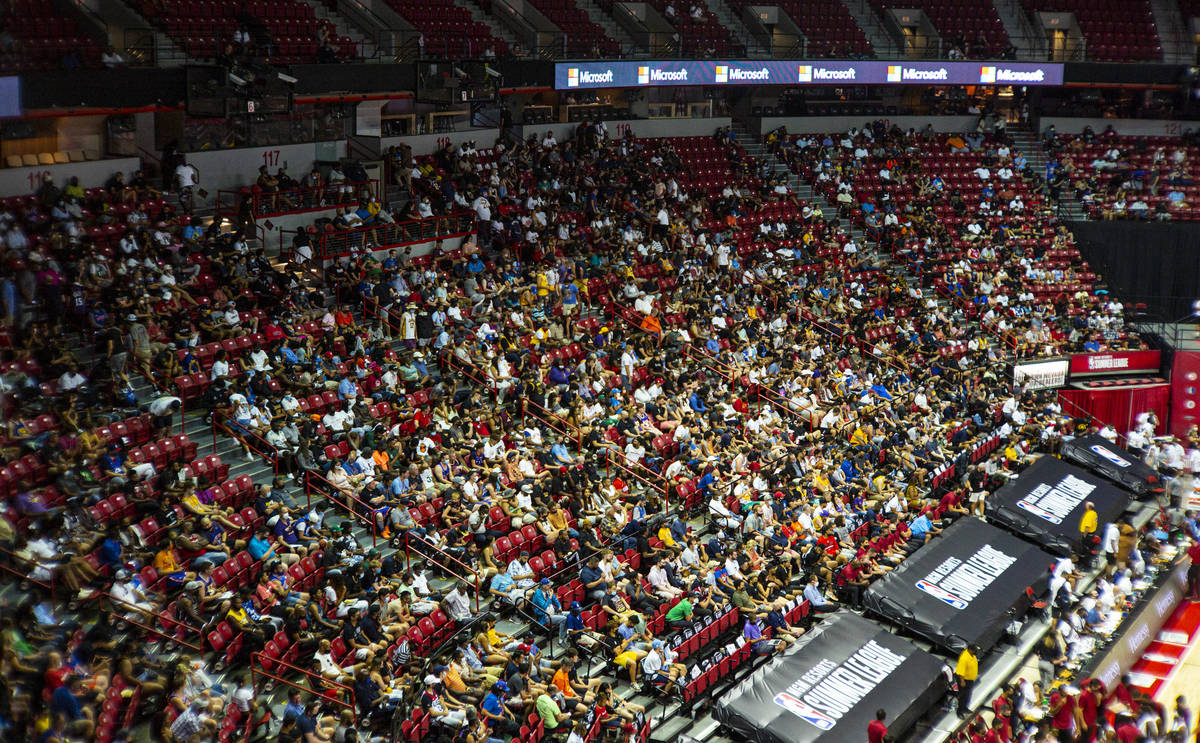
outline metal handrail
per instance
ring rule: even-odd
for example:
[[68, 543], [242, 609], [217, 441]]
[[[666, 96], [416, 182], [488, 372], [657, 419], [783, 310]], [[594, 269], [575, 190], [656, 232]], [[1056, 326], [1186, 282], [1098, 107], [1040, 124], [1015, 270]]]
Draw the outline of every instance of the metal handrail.
[[[480, 599], [479, 595], [483, 586], [479, 572], [457, 558], [432, 544], [427, 540], [408, 531], [405, 535], [405, 566], [406, 570], [410, 569], [412, 545], [415, 541], [422, 549], [417, 550], [422, 559], [435, 565], [442, 570], [453, 577], [475, 585], [474, 599], [473, 599], [475, 611], [478, 612], [480, 605]], [[448, 565], [439, 560], [435, 555], [461, 569], [463, 574], [458, 573]]]
[[[350, 502], [360, 505], [366, 513], [373, 513], [375, 509], [369, 504], [352, 495], [346, 494], [326, 478], [310, 470], [306, 470], [304, 484], [305, 492], [308, 506], [311, 506], [312, 495], [314, 490], [336, 505], [342, 508], [353, 518], [369, 527], [372, 537], [372, 546], [377, 546], [379, 535], [374, 519], [357, 511], [351, 506]], [[328, 491], [319, 489], [313, 484], [313, 480], [324, 484]], [[346, 501], [338, 500], [345, 497]]]
[[234, 422], [225, 411], [217, 410], [212, 413], [212, 450], [216, 453], [218, 441], [217, 436], [218, 428], [226, 435], [238, 441], [255, 453], [272, 464], [275, 475], [278, 475], [278, 453], [276, 448], [260, 435], [252, 431], [247, 430], [238, 432], [233, 427]]
[[[371, 237], [375, 238], [374, 250], [383, 250], [412, 244], [468, 235], [475, 231], [475, 216], [473, 212], [464, 211], [422, 219], [377, 224], [341, 230], [320, 232], [313, 238], [313, 252], [316, 259], [323, 260], [350, 255], [358, 251]], [[302, 230], [281, 230], [281, 244], [285, 244], [286, 234], [294, 234]]]
[[[380, 193], [378, 179], [368, 179], [364, 181], [355, 181], [311, 187], [299, 186], [294, 188], [275, 191], [263, 191], [252, 185], [235, 190], [231, 189], [218, 189], [215, 207], [217, 216], [232, 216], [237, 214], [242, 203], [249, 199], [253, 217], [272, 217], [325, 209], [342, 208], [359, 204], [364, 185], [370, 195], [378, 197]], [[271, 202], [277, 202], [282, 198], [295, 202], [291, 208], [283, 209], [271, 206]], [[344, 196], [345, 187], [354, 187], [354, 192]]]
[[[280, 658], [271, 658], [262, 652], [256, 652], [251, 655], [250, 669], [252, 686], [255, 684], [254, 676], [259, 675], [303, 692], [315, 695], [350, 710], [354, 716], [355, 726], [358, 720], [357, 706], [353, 687], [318, 675], [309, 670], [294, 665]], [[317, 679], [320, 685], [325, 685], [337, 689], [349, 698], [348, 702], [336, 697], [332, 697], [321, 689], [302, 685], [266, 670], [264, 660], [269, 664], [283, 667], [300, 674], [309, 679]], [[259, 667], [254, 667], [257, 659]]]
[[489, 371], [482, 368], [469, 361], [465, 361], [443, 348], [441, 359], [444, 365], [451, 369], [455, 368], [477, 384], [486, 387], [494, 394], [499, 390], [496, 381]]

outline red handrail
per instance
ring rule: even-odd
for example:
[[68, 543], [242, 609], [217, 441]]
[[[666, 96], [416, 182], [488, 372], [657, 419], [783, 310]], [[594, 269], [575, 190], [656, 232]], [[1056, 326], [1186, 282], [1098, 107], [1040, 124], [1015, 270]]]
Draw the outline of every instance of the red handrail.
[[[498, 388], [496, 382], [490, 372], [468, 361], [464, 361], [447, 350], [443, 349], [442, 356], [445, 366], [457, 369], [470, 379], [480, 385], [488, 388], [493, 394], [497, 394]], [[486, 382], [481, 380], [486, 378]]]
[[[342, 508], [353, 518], [368, 526], [371, 532], [373, 546], [377, 545], [379, 536], [378, 531], [374, 518], [364, 515], [356, 510], [350, 505], [349, 501], [359, 504], [368, 513], [373, 513], [375, 509], [369, 504], [352, 495], [346, 494], [326, 478], [310, 470], [306, 470], [304, 484], [308, 505], [311, 505], [311, 497], [314, 489], [313, 480], [323, 483], [327, 487], [329, 492], [318, 491], [329, 500]], [[344, 502], [338, 498], [344, 498], [348, 501]]]
[[[523, 417], [527, 415], [534, 418], [561, 434], [575, 439], [577, 449], [582, 453], [582, 430], [575, 424], [525, 397], [522, 401], [522, 413]], [[569, 432], [556, 426], [550, 419], [573, 429], [574, 433]]]
[[[332, 702], [351, 711], [354, 716], [354, 722], [357, 727], [357, 707], [353, 687], [326, 678], [306, 669], [294, 665], [280, 658], [271, 658], [260, 652], [256, 652], [251, 655], [250, 669], [252, 686], [256, 684], [255, 675], [260, 675], [297, 690], [318, 696], [324, 700]], [[315, 679], [320, 683], [317, 688], [306, 686], [287, 679], [280, 674], [274, 674], [266, 669], [267, 663], [280, 666], [302, 675], [308, 679]], [[349, 698], [348, 702], [332, 696], [320, 689], [319, 685], [325, 685], [338, 690]], [[259, 664], [256, 669], [255, 660]]]
[[[411, 561], [411, 544], [415, 541], [423, 545], [428, 552], [421, 553], [423, 559], [432, 563], [453, 577], [475, 585], [474, 600], [474, 608], [478, 613], [482, 585], [479, 573], [464, 562], [435, 546], [427, 540], [410, 532], [405, 532], [405, 566], [406, 570], [410, 569]], [[435, 558], [432, 553], [439, 555], [447, 561], [454, 564], [462, 569], [463, 574], [459, 574], [448, 565]]]
[[53, 598], [55, 594], [55, 582], [56, 570], [49, 566], [34, 559], [23, 557], [10, 550], [0, 547], [0, 554], [6, 555], [10, 560], [28, 565], [31, 573], [33, 568], [39, 567], [49, 572], [51, 576], [49, 582], [36, 579], [27, 573], [23, 573], [8, 564], [8, 561], [0, 561], [0, 569], [13, 575], [20, 581], [27, 581], [41, 587], [49, 592]]
[[790, 400], [789, 400], [773, 390], [763, 385], [759, 384], [757, 387], [757, 400], [760, 404], [764, 402], [774, 408], [790, 415], [799, 417], [803, 420], [806, 416], [808, 422], [810, 431], [815, 430], [817, 423], [811, 413], [806, 414], [792, 407]]
[[[711, 365], [710, 369], [731, 384], [735, 381], [736, 377], [732, 367], [719, 360], [704, 347], [693, 342], [684, 344], [685, 355], [692, 352], [697, 354]], [[661, 334], [653, 334], [636, 324], [626, 316], [622, 310], [629, 309], [614, 305], [613, 318], [618, 319], [639, 332], [654, 335], [658, 335], [661, 342]]]
[[[1016, 340], [998, 329], [998, 323], [990, 322], [985, 322], [980, 318], [979, 324], [1002, 342], [1008, 346], [1014, 356], [1018, 356], [1019, 345]], [[957, 305], [965, 312], [971, 305], [968, 301], [954, 293], [945, 283], [939, 284], [935, 283], [935, 290], [952, 300]]]
[[[221, 189], [217, 193], [216, 211], [218, 216], [236, 215], [241, 204], [246, 200], [250, 200], [253, 217], [268, 217], [358, 205], [362, 188], [366, 186], [372, 195], [379, 196], [378, 179], [368, 179], [363, 181], [344, 182], [313, 187], [298, 186], [294, 188], [271, 192], [258, 189], [254, 185], [235, 190]], [[277, 202], [282, 197], [295, 202], [291, 209], [270, 208], [270, 202]], [[351, 189], [348, 194], [342, 195], [347, 188]]]
[[[384, 250], [400, 246], [466, 235], [475, 231], [475, 212], [465, 211], [422, 219], [370, 225], [340, 230], [318, 232], [313, 238], [313, 254], [316, 259], [336, 258], [354, 253], [370, 238], [375, 242], [374, 250]], [[283, 232], [295, 233], [296, 229]]]
[[[1089, 411], [1086, 410], [1063, 394], [1065, 390], [1056, 390], [1056, 398], [1064, 407], [1068, 406], [1084, 416], [1093, 424], [1100, 428], [1104, 428], [1107, 424]], [[1126, 438], [1126, 434], [1118, 431], [1118, 442], [1124, 442]]]
[[252, 451], [270, 462], [273, 467], [274, 475], [278, 475], [279, 460], [276, 448], [261, 436], [251, 431], [237, 432], [229, 425], [220, 421], [230, 422], [231, 418], [227, 414], [219, 410], [212, 414], [212, 436], [213, 442], [212, 447], [215, 454], [217, 446], [217, 439], [216, 432], [219, 427], [227, 435], [243, 444]]
[[609, 451], [606, 457], [606, 477], [608, 473], [608, 466], [612, 465], [640, 481], [652, 489], [661, 490], [665, 499], [667, 494], [667, 486], [666, 482], [656, 483], [651, 478], [662, 480], [660, 476], [639, 463], [635, 463], [637, 467], [645, 471], [649, 475], [643, 475], [631, 468], [624, 460], [624, 452], [611, 442], [605, 441], [601, 446]]
[[197, 635], [198, 643], [191, 643], [181, 638], [176, 634], [168, 634], [162, 630], [142, 623], [126, 616], [121, 617], [121, 621], [140, 628], [146, 632], [154, 635], [170, 642], [174, 642], [195, 652], [200, 654], [204, 652], [205, 637], [202, 630], [194, 627], [175, 617], [168, 616], [163, 612], [146, 611], [142, 608], [118, 598], [106, 591], [99, 594], [99, 595], [118, 605], [128, 608], [130, 611], [155, 617], [161, 622], [172, 624]]

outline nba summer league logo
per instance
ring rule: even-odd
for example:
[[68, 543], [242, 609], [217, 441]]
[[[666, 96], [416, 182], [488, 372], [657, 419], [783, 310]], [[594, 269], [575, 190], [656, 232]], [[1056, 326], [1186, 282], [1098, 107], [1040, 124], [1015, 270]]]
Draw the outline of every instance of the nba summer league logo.
[[840, 664], [825, 657], [785, 690], [774, 697], [774, 702], [806, 722], [824, 731], [831, 730], [843, 716], [849, 712], [905, 661], [906, 657], [871, 640]]
[[1017, 506], [1053, 524], [1060, 524], [1083, 502], [1091, 495], [1096, 486], [1073, 475], [1066, 475], [1057, 484], [1041, 483], [1022, 499], [1017, 502]]
[[783, 707], [810, 724], [824, 731], [830, 730], [837, 724], [834, 720], [807, 704], [800, 699], [785, 692], [776, 695], [775, 703]]
[[970, 602], [987, 588], [1015, 562], [1017, 558], [1006, 554], [989, 545], [985, 545], [965, 560], [952, 556], [947, 558], [936, 568], [915, 584], [917, 588], [958, 610], [966, 609]]
[[1131, 463], [1115, 453], [1100, 445], [1093, 445], [1089, 447], [1091, 451], [1103, 457], [1117, 466], [1124, 468], [1130, 467]]

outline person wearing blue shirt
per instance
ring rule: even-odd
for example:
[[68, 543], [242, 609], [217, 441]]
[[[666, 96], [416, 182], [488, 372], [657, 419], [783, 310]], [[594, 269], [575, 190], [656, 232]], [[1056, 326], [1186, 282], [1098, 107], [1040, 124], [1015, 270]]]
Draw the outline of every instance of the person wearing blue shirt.
[[669, 526], [669, 530], [672, 537], [677, 542], [682, 543], [686, 537], [688, 529], [687, 524], [682, 521], [677, 513]]
[[480, 258], [478, 254], [473, 253], [470, 258], [467, 264], [467, 270], [473, 274], [478, 274], [485, 270], [486, 265]]
[[531, 602], [535, 608], [534, 616], [540, 625], [549, 629], [557, 628], [559, 643], [565, 642], [567, 635], [567, 615], [562, 613], [561, 603], [551, 589], [549, 579], [543, 577], [531, 598]]
[[580, 602], [572, 602], [564, 624], [567, 633], [575, 640], [582, 635], [586, 628], [582, 618]]
[[698, 392], [693, 392], [689, 398], [689, 407], [696, 412], [706, 412], [707, 410]]
[[338, 384], [337, 391], [339, 399], [353, 401], [357, 396], [357, 389], [355, 384], [347, 374]]
[[118, 537], [118, 531], [114, 528], [109, 527], [105, 538], [99, 549], [98, 556], [102, 564], [114, 571], [121, 567], [122, 547]]
[[711, 353], [715, 354], [719, 352], [720, 348], [718, 340], [714, 338], [709, 338], [706, 342], [705, 346], [707, 350]]
[[113, 444], [110, 448], [109, 452], [102, 457], [103, 464], [102, 469], [104, 473], [116, 477], [123, 477], [124, 473], [124, 468], [125, 456], [120, 450], [119, 445]]
[[409, 479], [405, 476], [397, 476], [392, 481], [389, 488], [391, 495], [398, 498], [408, 493], [411, 487]]
[[505, 681], [501, 680], [496, 682], [481, 704], [480, 712], [487, 720], [494, 730], [501, 733], [513, 733], [519, 729], [513, 714], [504, 704], [504, 698], [509, 689]]
[[254, 560], [260, 561], [274, 554], [274, 549], [271, 542], [267, 537], [267, 532], [265, 527], [260, 527], [254, 536], [248, 541], [246, 549]]
[[642, 523], [646, 518], [647, 513], [644, 504], [644, 498], [639, 498], [636, 503], [633, 510], [631, 521], [635, 523]]
[[551, 383], [555, 385], [568, 385], [570, 381], [570, 373], [564, 369], [562, 365], [556, 362], [552, 367], [548, 376]]
[[61, 715], [69, 722], [65, 731], [69, 737], [89, 740], [94, 732], [94, 722], [86, 716], [78, 697], [83, 694], [82, 680], [78, 675], [72, 674], [65, 679], [64, 685], [55, 690], [51, 696], [49, 704], [49, 710], [51, 718]]
[[288, 701], [284, 707], [282, 720], [290, 717], [294, 717], [298, 718], [304, 714], [304, 708], [300, 701], [301, 694], [299, 690], [293, 690], [289, 692]]
[[602, 600], [608, 588], [602, 572], [599, 568], [599, 560], [594, 556], [588, 560], [586, 565], [580, 570], [580, 579], [583, 583], [589, 597], [595, 600]]
[[489, 585], [489, 589], [492, 595], [499, 601], [516, 606], [521, 593], [516, 589], [516, 585], [515, 581], [507, 571], [503, 571], [496, 574], [492, 579]]
[[906, 546], [912, 549], [914, 549], [926, 543], [940, 531], [934, 527], [926, 512], [928, 511], [924, 511], [909, 523], [909, 529], [911, 536]]
[[840, 468], [845, 474], [847, 480], [853, 480], [857, 475], [857, 471], [853, 463], [850, 459], [844, 459]]
[[836, 611], [838, 607], [837, 603], [826, 598], [818, 587], [818, 577], [813, 574], [803, 591], [803, 595], [806, 601], [808, 601], [810, 610], [815, 613], [827, 613]]
[[566, 465], [572, 465], [574, 461], [564, 444], [556, 437], [551, 448], [551, 454], [558, 463]]

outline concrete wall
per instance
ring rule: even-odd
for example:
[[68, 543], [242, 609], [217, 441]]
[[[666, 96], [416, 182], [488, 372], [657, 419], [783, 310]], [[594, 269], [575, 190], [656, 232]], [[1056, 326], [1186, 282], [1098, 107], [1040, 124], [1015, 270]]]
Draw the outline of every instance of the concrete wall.
[[266, 164], [273, 173], [278, 167], [286, 165], [289, 174], [298, 181], [311, 169], [314, 161], [338, 159], [346, 156], [346, 145], [344, 140], [264, 147], [217, 150], [187, 153], [185, 158], [198, 169], [200, 177], [200, 187], [209, 193], [208, 199], [210, 203], [215, 200], [219, 189], [234, 190], [251, 184], [256, 180], [258, 168]]
[[45, 173], [50, 173], [60, 188], [71, 176], [78, 176], [81, 187], [88, 188], [100, 187], [117, 171], [125, 172], [127, 176], [141, 166], [139, 158], [119, 158], [87, 162], [0, 169], [0, 197], [20, 196], [32, 193], [39, 188]]
[[776, 117], [764, 117], [760, 119], [760, 133], [764, 134], [784, 125], [789, 133], [813, 133], [844, 132], [853, 127], [862, 128], [868, 123], [878, 118], [885, 118], [893, 124], [905, 130], [912, 128], [922, 130], [929, 124], [933, 124], [934, 130], [940, 132], [961, 132], [974, 127], [979, 119], [976, 115], [964, 116], [894, 116], [890, 117], [850, 116]]
[[380, 141], [381, 151], [386, 151], [389, 147], [397, 146], [402, 142], [406, 143], [412, 148], [414, 155], [424, 155], [434, 153], [448, 141], [455, 145], [470, 141], [475, 142], [477, 148], [482, 149], [493, 147], [499, 135], [499, 130], [495, 128], [480, 128], [461, 131], [433, 134], [382, 137]]
[[1129, 119], [1123, 120], [1099, 118], [1042, 117], [1039, 123], [1040, 130], [1043, 131], [1053, 124], [1061, 134], [1077, 134], [1090, 125], [1097, 135], [1111, 125], [1119, 134], [1133, 136], [1179, 136], [1186, 130], [1200, 128], [1200, 121], [1157, 120], [1151, 119]]

